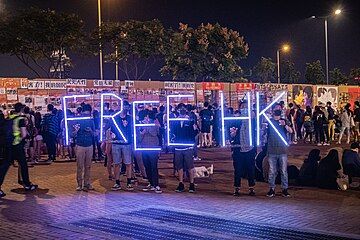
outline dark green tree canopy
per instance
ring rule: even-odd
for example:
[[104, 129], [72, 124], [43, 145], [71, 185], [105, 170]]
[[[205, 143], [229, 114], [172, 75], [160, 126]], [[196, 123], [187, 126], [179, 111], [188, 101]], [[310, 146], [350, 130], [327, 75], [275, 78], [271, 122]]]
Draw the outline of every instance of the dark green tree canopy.
[[295, 65], [294, 62], [287, 60], [286, 61], [282, 61], [280, 69], [281, 83], [286, 83], [290, 84], [299, 83], [299, 80], [301, 75], [299, 71], [295, 69]]
[[[35, 8], [22, 10], [13, 15], [3, 17], [0, 21], [0, 53], [15, 56], [30, 69], [34, 72], [37, 77], [52, 77], [56, 76], [58, 71], [63, 63], [65, 56], [65, 51], [78, 51], [83, 45], [85, 35], [83, 31], [83, 22], [79, 17], [73, 14], [60, 13], [50, 10], [43, 10]], [[69, 59], [66, 58], [67, 64], [71, 64]], [[52, 73], [49, 72], [53, 69]]]
[[306, 70], [305, 75], [306, 83], [311, 84], [324, 84], [325, 82], [325, 75], [321, 64], [319, 60], [316, 61], [311, 63], [307, 63], [306, 66]]
[[259, 62], [258, 62], [254, 68], [254, 75], [263, 83], [270, 82], [274, 80], [275, 78], [275, 69], [276, 65], [272, 60], [271, 58], [262, 57]]
[[339, 68], [334, 68], [333, 70], [329, 72], [330, 76], [330, 84], [339, 85], [348, 83], [348, 77], [344, 74], [343, 74]]
[[349, 84], [353, 84], [360, 85], [360, 68], [353, 68], [350, 70], [349, 79]]
[[236, 31], [223, 27], [218, 24], [202, 24], [195, 29], [190, 27], [186, 24], [181, 23], [178, 31], [173, 32], [170, 40], [164, 49], [165, 63], [160, 72], [164, 75], [170, 75], [174, 79], [182, 79], [192, 81], [236, 81], [242, 77], [242, 70], [239, 65], [239, 61], [247, 57], [249, 49], [247, 44], [242, 36]]

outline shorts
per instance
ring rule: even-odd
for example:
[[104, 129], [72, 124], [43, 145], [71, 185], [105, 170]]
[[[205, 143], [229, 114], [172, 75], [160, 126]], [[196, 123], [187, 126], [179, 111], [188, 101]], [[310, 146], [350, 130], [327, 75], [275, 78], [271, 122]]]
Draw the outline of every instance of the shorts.
[[127, 165], [130, 164], [132, 164], [132, 152], [131, 145], [126, 145], [112, 144], [112, 152], [113, 160], [114, 164], [118, 164], [123, 163]]
[[210, 122], [202, 122], [201, 127], [201, 133], [210, 133], [211, 131], [211, 126]]
[[194, 149], [192, 148], [188, 148], [183, 150], [181, 149], [175, 149], [174, 158], [174, 165], [176, 170], [182, 170], [180, 169], [189, 170], [194, 168], [194, 158], [193, 160]]
[[36, 140], [34, 141], [42, 141], [43, 139], [42, 135], [36, 135], [34, 139]]

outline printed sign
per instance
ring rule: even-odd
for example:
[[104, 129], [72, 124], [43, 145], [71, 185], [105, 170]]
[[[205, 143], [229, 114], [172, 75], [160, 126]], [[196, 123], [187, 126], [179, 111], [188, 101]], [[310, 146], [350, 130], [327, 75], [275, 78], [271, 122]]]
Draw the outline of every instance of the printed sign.
[[21, 83], [20, 88], [25, 89], [29, 88], [28, 87], [29, 80], [27, 79], [21, 79], [20, 85]]
[[6, 90], [7, 100], [11, 100], [11, 101], [15, 100], [16, 101], [18, 99], [17, 96], [18, 98], [17, 93], [17, 89], [15, 88], [7, 88]]
[[203, 90], [222, 90], [224, 89], [224, 85], [223, 83], [213, 82], [205, 82], [207, 83], [202, 83]]
[[28, 82], [28, 89], [45, 89], [44, 82], [45, 81], [32, 80]]
[[337, 107], [338, 99], [338, 88], [336, 87], [318, 86], [317, 89], [317, 104], [320, 105], [325, 106], [327, 102], [331, 102], [333, 107], [335, 108]]
[[6, 89], [4, 88], [0, 88], [0, 94], [6, 94]]
[[87, 85], [87, 80], [85, 79], [67, 79], [66, 82], [67, 86], [80, 87], [86, 87]]
[[195, 88], [195, 83], [193, 82], [164, 82], [164, 88], [167, 89], [179, 89], [194, 90]]
[[256, 87], [254, 83], [236, 83], [236, 89], [237, 91], [252, 90], [256, 88], [254, 87]]
[[45, 89], [66, 89], [67, 83], [66, 81], [58, 80], [54, 80], [52, 81], [45, 81]]
[[126, 80], [125, 81], [125, 86], [128, 88], [133, 88], [134, 86], [134, 81]]
[[94, 80], [93, 83], [94, 83], [94, 87], [112, 87], [113, 85], [113, 80]]

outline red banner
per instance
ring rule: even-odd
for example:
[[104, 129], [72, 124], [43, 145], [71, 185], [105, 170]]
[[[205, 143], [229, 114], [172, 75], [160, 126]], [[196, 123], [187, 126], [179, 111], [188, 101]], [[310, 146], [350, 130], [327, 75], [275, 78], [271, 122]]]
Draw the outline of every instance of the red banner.
[[202, 86], [203, 90], [223, 90], [224, 88], [224, 83], [212, 82], [206, 82], [202, 83]]
[[256, 88], [255, 83], [236, 83], [236, 91], [252, 90]]

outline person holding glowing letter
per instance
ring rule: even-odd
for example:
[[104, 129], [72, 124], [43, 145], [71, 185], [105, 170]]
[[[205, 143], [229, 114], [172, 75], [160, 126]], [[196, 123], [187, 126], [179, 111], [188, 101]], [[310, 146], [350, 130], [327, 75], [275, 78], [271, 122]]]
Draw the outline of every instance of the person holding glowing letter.
[[288, 157], [287, 153], [288, 145], [284, 139], [286, 139], [286, 134], [289, 133], [291, 134], [293, 131], [291, 127], [287, 123], [285, 119], [281, 118], [281, 110], [274, 110], [273, 114], [273, 118], [269, 120], [268, 132], [267, 145], [269, 160], [269, 174], [268, 181], [270, 186], [270, 190], [267, 194], [268, 197], [275, 197], [275, 180], [279, 170], [280, 171], [281, 177], [282, 196], [286, 197], [290, 197], [290, 194], [288, 192], [288, 180], [287, 165]]

